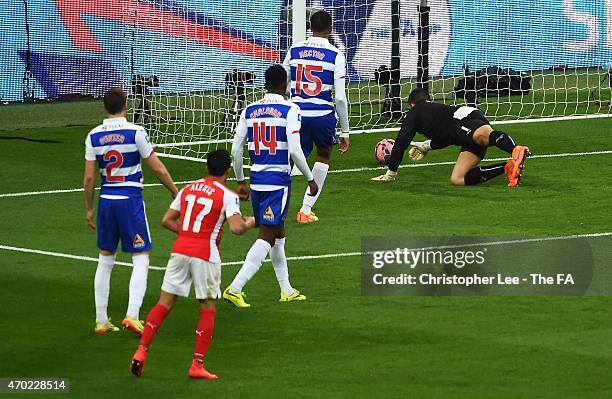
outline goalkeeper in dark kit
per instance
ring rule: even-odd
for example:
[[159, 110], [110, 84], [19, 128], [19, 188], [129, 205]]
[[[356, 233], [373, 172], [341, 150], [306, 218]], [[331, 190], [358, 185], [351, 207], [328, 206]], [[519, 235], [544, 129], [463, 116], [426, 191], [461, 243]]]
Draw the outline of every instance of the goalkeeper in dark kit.
[[[412, 145], [409, 155], [413, 161], [421, 161], [430, 150], [441, 149], [453, 145], [460, 147], [460, 151], [449, 181], [454, 185], [474, 185], [482, 183], [506, 173], [509, 187], [517, 187], [520, 183], [525, 161], [530, 154], [529, 147], [517, 145], [512, 138], [503, 132], [494, 129], [481, 111], [475, 108], [466, 106], [450, 106], [432, 102], [426, 89], [419, 88], [412, 91], [409, 96], [410, 109], [404, 115], [402, 125], [394, 144], [388, 164], [388, 170], [385, 174], [371, 179], [377, 181], [391, 181], [395, 179], [405, 151]], [[489, 146], [495, 146], [512, 155], [506, 162], [483, 166], [479, 166]], [[429, 139], [422, 142], [412, 142], [417, 131]]]

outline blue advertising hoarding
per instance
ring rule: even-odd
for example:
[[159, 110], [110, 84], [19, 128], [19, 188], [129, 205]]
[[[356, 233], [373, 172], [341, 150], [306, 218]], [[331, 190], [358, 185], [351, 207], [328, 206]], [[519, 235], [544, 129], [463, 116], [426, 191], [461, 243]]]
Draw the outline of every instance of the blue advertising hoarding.
[[[285, 19], [286, 0], [255, 1], [251, 0], [100, 0], [92, 1], [56, 0], [28, 0], [30, 58], [27, 52], [26, 17], [23, 0], [4, 0], [0, 17], [0, 101], [20, 101], [23, 97], [23, 74], [28, 58], [33, 72], [32, 84], [36, 98], [51, 98], [74, 93], [99, 96], [110, 86], [129, 82], [132, 73], [159, 76], [161, 84], [157, 90], [171, 92], [200, 91], [223, 88], [225, 73], [235, 68], [255, 72], [261, 81], [262, 72], [270, 63], [281, 61], [289, 39]], [[464, 63], [474, 69], [494, 65], [523, 70], [542, 70], [558, 65], [573, 67], [607, 67], [612, 61], [612, 0], [487, 0], [428, 0], [431, 7], [430, 67], [432, 76], [451, 76], [461, 74]], [[335, 23], [332, 41], [346, 53], [349, 78], [354, 81], [371, 79], [378, 65], [390, 63], [391, 39], [391, 0], [308, 0], [308, 6], [332, 11]], [[416, 0], [402, 0], [401, 5], [401, 68], [403, 77], [416, 76], [418, 12]]]

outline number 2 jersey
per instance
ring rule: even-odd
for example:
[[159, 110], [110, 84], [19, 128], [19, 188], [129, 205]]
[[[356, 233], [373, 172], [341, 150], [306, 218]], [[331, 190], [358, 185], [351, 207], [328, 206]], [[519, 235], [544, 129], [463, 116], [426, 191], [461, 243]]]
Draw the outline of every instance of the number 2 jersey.
[[143, 177], [141, 165], [141, 158], [146, 159], [153, 153], [153, 148], [144, 128], [128, 122], [125, 118], [112, 118], [104, 120], [102, 124], [92, 130], [88, 135], [85, 141], [85, 159], [89, 161], [97, 161], [101, 177], [101, 197], [109, 199], [120, 199], [132, 196], [141, 196], [143, 185]]
[[291, 79], [291, 100], [299, 106], [303, 116], [309, 118], [327, 115], [334, 111], [334, 105], [332, 97], [332, 90], [337, 79], [344, 79], [346, 75], [346, 62], [343, 54], [325, 38], [312, 37], [304, 41], [293, 45], [287, 53], [283, 65], [290, 75]]
[[172, 252], [201, 259], [213, 263], [221, 263], [221, 256], [219, 247], [226, 218], [241, 214], [238, 196], [221, 182], [214, 178], [208, 177], [192, 183], [181, 190], [169, 208], [180, 212], [179, 231]]

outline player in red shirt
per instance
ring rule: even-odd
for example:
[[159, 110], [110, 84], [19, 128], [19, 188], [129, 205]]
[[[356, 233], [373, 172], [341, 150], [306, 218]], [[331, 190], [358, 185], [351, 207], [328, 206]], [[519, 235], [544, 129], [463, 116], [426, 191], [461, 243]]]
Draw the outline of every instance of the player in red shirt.
[[178, 233], [166, 270], [159, 300], [148, 315], [139, 346], [132, 359], [131, 370], [134, 375], [141, 377], [150, 344], [158, 330], [179, 296], [188, 297], [193, 282], [196, 297], [200, 303], [200, 316], [196, 331], [194, 356], [188, 375], [192, 378], [217, 379], [218, 377], [204, 369], [203, 362], [211, 340], [214, 326], [215, 305], [221, 294], [221, 259], [219, 249], [224, 222], [227, 220], [232, 233], [239, 235], [254, 227], [256, 222], [253, 217], [243, 218], [240, 211], [238, 195], [223, 185], [230, 172], [231, 162], [230, 154], [225, 150], [218, 150], [209, 153], [207, 157], [208, 176], [189, 185], [180, 191], [163, 218], [162, 224], [168, 229]]

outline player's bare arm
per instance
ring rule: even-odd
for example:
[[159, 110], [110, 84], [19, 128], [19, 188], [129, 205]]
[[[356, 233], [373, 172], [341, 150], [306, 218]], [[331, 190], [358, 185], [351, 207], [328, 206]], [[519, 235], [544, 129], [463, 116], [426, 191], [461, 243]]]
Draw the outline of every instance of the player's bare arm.
[[342, 154], [346, 153], [348, 151], [350, 144], [350, 140], [349, 136], [340, 136], [339, 151]]
[[236, 235], [241, 235], [250, 229], [255, 227], [255, 217], [244, 217], [240, 215], [236, 214], [228, 218], [227, 219], [231, 232]]
[[245, 181], [241, 181], [237, 182], [237, 189], [236, 191], [238, 195], [241, 200], [246, 201], [249, 199], [250, 195], [250, 190], [248, 186]]
[[178, 192], [178, 190], [170, 174], [165, 166], [161, 160], [157, 156], [154, 152], [146, 159], [148, 165], [153, 172], [161, 183], [171, 192], [173, 198], [175, 198]]
[[317, 195], [319, 189], [315, 181], [313, 180], [308, 182], [309, 190], [309, 195], [312, 196], [316, 196], [316, 193]]
[[237, 182], [237, 194], [242, 201], [248, 201], [250, 194], [250, 189], [246, 183], [243, 168], [243, 149], [247, 139], [247, 128], [245, 110], [242, 111], [240, 118], [235, 131], [235, 135], [232, 146], [231, 153], [233, 160], [233, 167]]
[[167, 229], [173, 232], [178, 234], [179, 230], [179, 226], [180, 212], [173, 209], [168, 209], [162, 219], [162, 226]]
[[83, 184], [84, 188], [86, 205], [86, 221], [88, 229], [95, 229], [94, 214], [95, 216], [94, 201], [94, 191], [96, 168], [96, 161], [85, 161], [85, 165], [84, 180]]

